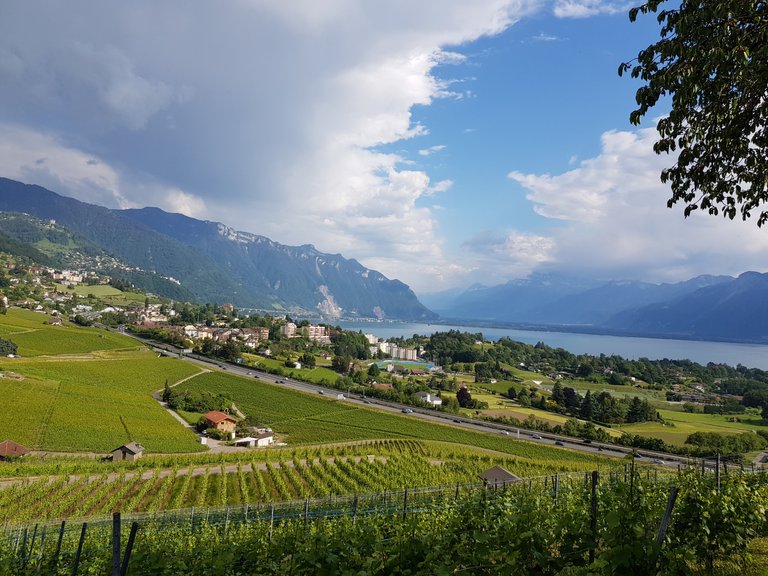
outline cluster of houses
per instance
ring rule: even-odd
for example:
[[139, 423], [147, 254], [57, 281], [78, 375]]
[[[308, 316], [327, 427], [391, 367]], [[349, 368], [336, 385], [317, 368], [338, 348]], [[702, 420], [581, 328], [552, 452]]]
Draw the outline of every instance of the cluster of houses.
[[239, 438], [236, 438], [236, 430], [238, 426], [238, 420], [234, 417], [221, 411], [214, 410], [208, 412], [203, 415], [207, 428], [212, 428], [230, 436], [236, 446], [251, 447], [267, 447], [275, 442], [273, 430], [266, 428], [262, 428], [250, 429], [254, 434]]
[[287, 322], [280, 327], [280, 335], [286, 338], [293, 338], [302, 336], [306, 336], [310, 340], [323, 344], [330, 344], [330, 335], [326, 326], [316, 325], [311, 324], [307, 326], [299, 327], [293, 322]]

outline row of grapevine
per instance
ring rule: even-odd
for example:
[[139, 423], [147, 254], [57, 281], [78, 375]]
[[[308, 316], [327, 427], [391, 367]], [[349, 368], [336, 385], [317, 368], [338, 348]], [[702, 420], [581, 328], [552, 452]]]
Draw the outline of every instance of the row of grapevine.
[[[403, 574], [554, 575], [626, 576], [749, 573], [749, 545], [756, 537], [768, 538], [768, 478], [762, 475], [732, 475], [716, 483], [715, 477], [686, 472], [659, 482], [635, 474], [625, 481], [622, 475], [606, 476], [592, 484], [589, 476], [560, 477], [555, 491], [551, 482], [538, 481], [496, 490], [479, 488], [452, 496], [452, 489], [427, 491], [416, 505], [407, 492], [368, 498], [368, 509], [346, 501], [299, 504], [292, 509], [255, 509], [236, 520], [228, 509], [226, 514], [199, 514], [167, 520], [142, 520], [128, 568], [129, 576], [157, 576], [175, 574], [233, 574], [276, 575], [352, 574], [367, 575]], [[63, 535], [61, 555], [41, 544], [37, 527], [0, 533], [0, 576], [42, 573], [55, 575], [72, 573], [72, 553], [80, 532], [75, 525]], [[109, 573], [110, 558], [109, 523], [91, 527], [82, 555], [83, 574]], [[677, 501], [669, 498], [672, 482]], [[675, 503], [667, 517], [668, 501]]]
[[339, 454], [326, 458], [316, 457], [314, 451], [297, 451], [293, 459], [266, 463], [252, 462], [226, 467], [224, 463], [198, 468], [164, 470], [154, 469], [150, 475], [137, 471], [66, 478], [62, 477], [20, 483], [0, 490], [0, 514], [0, 523], [16, 523], [38, 519], [79, 518], [108, 514], [113, 511], [134, 512], [260, 503], [400, 489], [407, 486], [413, 487], [475, 482], [479, 473], [497, 464], [516, 472], [541, 472], [518, 461], [498, 456], [443, 452], [441, 460], [423, 455], [420, 442], [400, 440], [380, 446], [382, 453], [364, 456]]

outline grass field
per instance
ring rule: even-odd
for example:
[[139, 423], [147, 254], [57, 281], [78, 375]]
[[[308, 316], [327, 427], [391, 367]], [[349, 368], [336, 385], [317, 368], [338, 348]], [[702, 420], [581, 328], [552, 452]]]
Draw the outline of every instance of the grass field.
[[52, 326], [46, 323], [50, 316], [36, 312], [26, 310], [10, 309], [6, 315], [0, 316], [0, 335], [17, 343], [19, 354], [25, 357], [47, 355], [78, 354], [87, 354], [97, 351], [138, 349], [142, 346], [132, 338], [98, 329], [75, 326]]
[[135, 292], [124, 292], [110, 285], [88, 285], [82, 284], [75, 287], [71, 288], [63, 284], [57, 284], [56, 287], [59, 292], [63, 292], [85, 296], [93, 295], [113, 305], [124, 305], [130, 303], [135, 303], [144, 302], [147, 295]]
[[260, 364], [269, 370], [281, 369], [286, 377], [296, 378], [317, 384], [332, 384], [339, 378], [339, 374], [329, 368], [320, 365], [313, 368], [305, 368], [297, 369], [287, 368], [282, 361], [253, 354], [246, 353], [242, 356], [248, 364], [255, 365]]
[[617, 430], [638, 434], [657, 437], [671, 444], [682, 445], [690, 434], [697, 432], [714, 432], [724, 434], [734, 434], [767, 428], [758, 417], [744, 417], [741, 422], [728, 422], [730, 416], [698, 413], [690, 413], [671, 410], [659, 410], [667, 425], [657, 422], [650, 422], [627, 425], [617, 426]]

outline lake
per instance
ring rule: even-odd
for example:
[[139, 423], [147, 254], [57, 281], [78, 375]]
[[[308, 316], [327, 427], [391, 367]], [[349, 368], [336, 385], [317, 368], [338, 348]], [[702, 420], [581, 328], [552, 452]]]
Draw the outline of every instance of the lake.
[[482, 333], [485, 339], [495, 341], [506, 336], [513, 340], [531, 344], [542, 342], [550, 346], [562, 348], [574, 354], [617, 355], [630, 359], [645, 357], [651, 359], [688, 359], [704, 365], [710, 362], [729, 364], [734, 367], [738, 364], [768, 370], [768, 345], [633, 337], [624, 337], [604, 335], [482, 327], [397, 322], [339, 322], [344, 329], [373, 334], [381, 339], [396, 337], [410, 337], [415, 334], [424, 335], [456, 329], [463, 332]]

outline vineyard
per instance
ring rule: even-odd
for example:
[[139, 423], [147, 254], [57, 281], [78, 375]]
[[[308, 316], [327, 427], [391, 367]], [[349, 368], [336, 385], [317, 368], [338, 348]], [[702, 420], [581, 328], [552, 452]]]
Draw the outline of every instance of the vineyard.
[[[153, 576], [177, 574], [253, 575], [384, 574], [577, 575], [717, 574], [750, 576], [764, 573], [766, 558], [762, 553], [768, 530], [765, 513], [768, 496], [766, 476], [733, 474], [721, 479], [691, 471], [662, 478], [638, 471], [628, 474], [620, 472], [550, 475], [507, 486], [450, 485], [440, 488], [373, 493], [342, 498], [295, 501], [287, 504], [197, 508], [182, 515], [149, 514], [132, 517], [124, 514], [124, 529], [118, 532], [111, 521], [39, 524], [0, 531], [0, 575], [53, 574], [107, 574], [117, 561], [132, 576]], [[200, 481], [206, 486], [218, 485], [212, 473]], [[285, 491], [294, 480], [285, 478]]]
[[176, 457], [171, 468], [154, 467], [150, 469], [121, 467], [117, 469], [93, 462], [80, 463], [80, 470], [72, 464], [66, 472], [54, 467], [36, 469], [37, 476], [6, 483], [6, 488], [0, 490], [0, 525], [69, 518], [84, 518], [107, 515], [118, 510], [128, 513], [161, 511], [193, 508], [263, 504], [308, 498], [317, 498], [427, 486], [475, 483], [480, 473], [498, 464], [520, 476], [526, 476], [562, 472], [564, 468], [555, 464], [424, 443], [412, 440], [393, 440], [364, 443], [356, 446], [267, 452], [273, 459], [255, 459], [256, 455], [222, 458], [216, 463], [195, 464], [192, 456], [184, 466], [184, 457]]
[[0, 370], [13, 376], [3, 378], [0, 384], [7, 413], [25, 414], [23, 419], [4, 419], [0, 426], [0, 437], [9, 437], [32, 448], [41, 450], [105, 452], [136, 438], [149, 450], [157, 452], [179, 452], [200, 450], [199, 442], [193, 434], [181, 427], [150, 395], [168, 380], [172, 382], [198, 372], [198, 368], [182, 361], [158, 357], [146, 349], [120, 353], [114, 352], [88, 358], [18, 358], [1, 362]]

